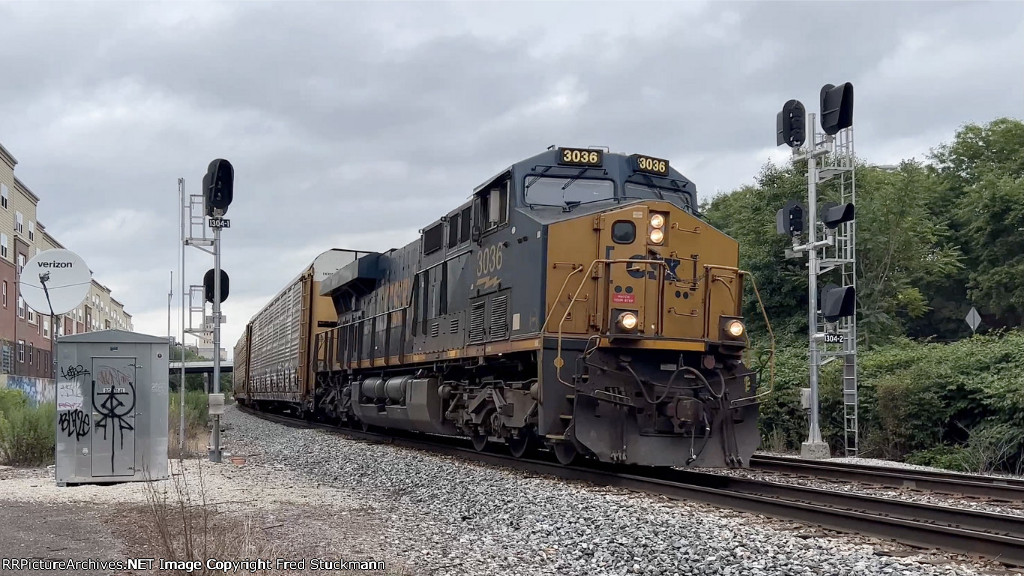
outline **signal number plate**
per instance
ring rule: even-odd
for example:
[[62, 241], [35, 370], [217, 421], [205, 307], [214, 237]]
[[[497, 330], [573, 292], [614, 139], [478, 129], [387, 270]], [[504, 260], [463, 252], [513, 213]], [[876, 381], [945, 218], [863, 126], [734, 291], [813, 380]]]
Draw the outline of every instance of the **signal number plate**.
[[603, 150], [576, 149], [572, 148], [559, 148], [559, 164], [566, 165], [601, 166], [603, 162]]
[[633, 158], [635, 165], [635, 170], [663, 176], [668, 176], [669, 170], [669, 162], [668, 160], [640, 155], [634, 155]]

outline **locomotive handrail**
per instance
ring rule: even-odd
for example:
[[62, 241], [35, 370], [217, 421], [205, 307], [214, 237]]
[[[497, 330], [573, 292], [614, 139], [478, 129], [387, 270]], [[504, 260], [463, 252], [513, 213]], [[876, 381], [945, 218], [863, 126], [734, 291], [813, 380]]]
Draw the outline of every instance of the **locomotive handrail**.
[[[737, 406], [739, 402], [753, 400], [756, 402], [761, 398], [772, 393], [774, 389], [774, 384], [775, 350], [776, 343], [773, 331], [768, 316], [758, 289], [754, 275], [750, 272], [742, 270], [736, 270], [741, 274], [749, 277], [765, 321], [771, 343], [769, 361], [769, 387], [766, 391], [747, 397], [733, 400], [729, 403], [733, 406]], [[748, 345], [747, 350], [750, 351], [750, 340], [748, 334], [747, 339]]]
[[574, 269], [567, 275], [565, 280], [557, 295], [555, 300], [546, 314], [544, 323], [541, 327], [540, 331], [543, 335], [554, 309], [557, 305], [558, 301], [566, 286], [570, 278], [575, 274], [583, 270], [582, 264], [556, 262], [551, 266], [556, 267], [560, 264], [570, 264]]
[[[557, 350], [554, 362], [556, 370], [556, 378], [564, 385], [574, 389], [574, 385], [565, 382], [560, 375], [560, 370], [564, 362], [561, 356], [561, 350], [563, 334], [563, 326], [572, 307], [576, 302], [585, 282], [596, 264], [613, 264], [618, 263], [631, 264], [651, 264], [667, 268], [667, 263], [663, 260], [644, 260], [628, 258], [624, 259], [594, 259], [566, 307], [558, 326]], [[568, 275], [552, 306], [552, 312], [568, 282]], [[570, 276], [583, 269], [581, 267], [568, 274]], [[550, 314], [545, 320], [544, 327], [546, 327]], [[543, 333], [543, 326], [541, 332]]]

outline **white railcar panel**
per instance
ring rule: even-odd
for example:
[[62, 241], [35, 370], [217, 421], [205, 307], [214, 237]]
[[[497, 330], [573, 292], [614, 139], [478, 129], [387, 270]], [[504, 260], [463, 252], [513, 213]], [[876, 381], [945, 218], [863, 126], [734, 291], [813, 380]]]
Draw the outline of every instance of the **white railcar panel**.
[[296, 377], [299, 364], [299, 332], [301, 320], [302, 287], [303, 282], [300, 276], [253, 319], [252, 338], [250, 353], [250, 378], [254, 380], [254, 388], [261, 393], [287, 394], [291, 393], [298, 394], [298, 385]]

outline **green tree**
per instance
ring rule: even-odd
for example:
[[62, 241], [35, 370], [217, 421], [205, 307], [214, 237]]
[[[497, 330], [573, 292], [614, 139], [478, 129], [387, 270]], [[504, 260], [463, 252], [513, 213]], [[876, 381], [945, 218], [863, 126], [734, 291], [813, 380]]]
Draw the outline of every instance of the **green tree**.
[[[806, 179], [793, 166], [779, 167], [767, 163], [758, 176], [755, 186], [746, 186], [728, 194], [718, 196], [703, 206], [704, 215], [712, 225], [739, 242], [740, 250], [740, 267], [753, 274], [776, 336], [783, 341], [807, 331], [807, 283], [806, 268], [800, 259], [786, 259], [784, 255], [786, 249], [791, 246], [791, 240], [776, 233], [775, 213], [786, 201], [806, 196]], [[750, 283], [748, 281], [744, 312], [752, 334], [756, 337], [766, 334], [764, 322]]]
[[930, 207], [933, 213], [952, 216], [953, 236], [949, 243], [961, 245], [968, 265], [964, 273], [949, 280], [945, 285], [946, 292], [956, 293], [957, 288], [966, 284], [965, 296], [978, 307], [988, 327], [1020, 326], [1024, 320], [1024, 245], [1024, 121], [1001, 117], [985, 125], [968, 124], [958, 131], [952, 143], [940, 146], [933, 152], [934, 172], [942, 190]]
[[930, 279], [951, 276], [961, 268], [961, 255], [957, 247], [946, 242], [951, 232], [945, 222], [939, 221], [928, 211], [931, 200], [937, 193], [938, 183], [921, 164], [906, 160], [894, 172], [865, 166], [857, 169], [856, 227], [857, 259], [858, 332], [866, 344], [881, 343], [904, 333], [904, 319], [923, 317], [928, 310]]

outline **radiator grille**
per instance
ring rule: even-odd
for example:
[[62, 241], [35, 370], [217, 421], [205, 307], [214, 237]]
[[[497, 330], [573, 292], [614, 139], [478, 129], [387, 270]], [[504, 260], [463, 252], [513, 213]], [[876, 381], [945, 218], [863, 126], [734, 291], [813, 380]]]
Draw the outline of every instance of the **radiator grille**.
[[509, 333], [507, 320], [508, 312], [508, 295], [506, 294], [492, 299], [490, 330], [490, 339], [494, 340], [507, 338]]
[[485, 301], [474, 302], [471, 309], [468, 339], [470, 343], [479, 343], [484, 341], [486, 333], [485, 330]]

